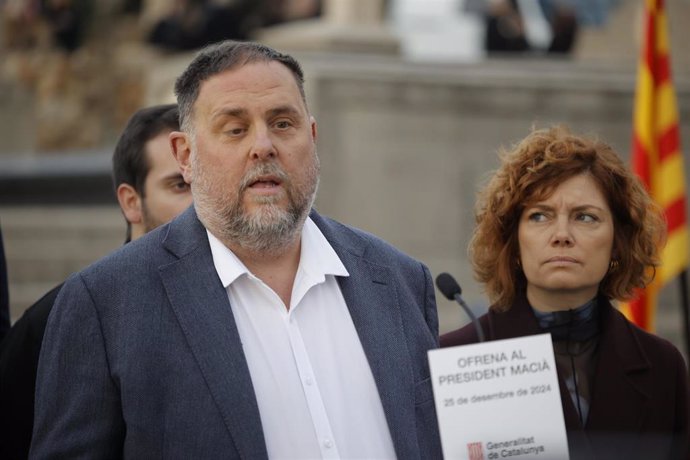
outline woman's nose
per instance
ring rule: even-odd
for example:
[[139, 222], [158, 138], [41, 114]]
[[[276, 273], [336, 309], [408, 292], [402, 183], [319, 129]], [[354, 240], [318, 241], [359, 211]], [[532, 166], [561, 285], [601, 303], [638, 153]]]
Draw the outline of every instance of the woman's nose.
[[571, 232], [569, 223], [567, 219], [557, 219], [556, 221], [551, 243], [557, 246], [569, 246], [573, 244], [574, 240]]

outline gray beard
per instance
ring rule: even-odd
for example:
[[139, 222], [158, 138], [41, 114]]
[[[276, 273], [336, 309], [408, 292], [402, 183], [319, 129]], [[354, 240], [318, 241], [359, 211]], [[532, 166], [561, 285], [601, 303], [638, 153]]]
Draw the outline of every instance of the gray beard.
[[265, 254], [280, 253], [283, 248], [294, 242], [301, 233], [302, 226], [311, 207], [311, 202], [306, 209], [300, 209], [295, 203], [291, 203], [285, 211], [273, 203], [265, 203], [255, 214], [246, 214], [239, 206], [227, 210], [225, 222], [221, 229], [222, 240], [230, 241], [252, 252]]
[[[213, 196], [209, 191], [215, 186], [208, 181], [203, 173], [199, 174], [198, 163], [193, 166], [195, 172], [192, 191], [198, 217], [211, 232], [225, 244], [231, 243], [249, 251], [265, 255], [280, 254], [288, 246], [300, 237], [303, 225], [312, 207], [318, 186], [318, 159], [317, 159], [305, 184], [294, 184], [275, 163], [263, 163], [251, 171], [244, 177], [237, 193], [232, 197]], [[268, 174], [274, 175], [280, 178], [286, 190], [288, 201], [288, 209], [282, 209], [275, 201], [274, 197], [256, 198], [261, 206], [253, 213], [246, 213], [242, 205], [242, 195], [256, 177]]]

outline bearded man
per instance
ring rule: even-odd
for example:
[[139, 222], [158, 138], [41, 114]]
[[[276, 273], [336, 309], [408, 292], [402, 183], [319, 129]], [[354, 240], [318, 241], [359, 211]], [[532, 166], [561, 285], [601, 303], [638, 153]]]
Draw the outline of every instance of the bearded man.
[[318, 184], [319, 163], [316, 151], [317, 126], [307, 107], [300, 65], [291, 57], [259, 44], [227, 41], [202, 49], [175, 83], [182, 130], [170, 134], [170, 143], [185, 180], [191, 186], [194, 206], [176, 219], [71, 278], [63, 288], [50, 317], [40, 361], [32, 457], [117, 457], [258, 459], [269, 458], [441, 458], [426, 351], [437, 346], [438, 325], [433, 286], [428, 268], [375, 237], [318, 215], [312, 208]]

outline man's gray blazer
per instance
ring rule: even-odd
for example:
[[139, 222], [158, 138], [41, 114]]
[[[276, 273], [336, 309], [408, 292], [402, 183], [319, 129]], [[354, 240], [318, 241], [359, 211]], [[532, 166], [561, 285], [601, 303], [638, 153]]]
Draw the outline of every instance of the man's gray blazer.
[[[191, 208], [176, 219], [72, 276], [63, 287], [49, 319], [39, 363], [34, 432], [30, 458], [101, 458], [120, 457], [137, 458], [259, 459], [268, 458], [259, 413], [249, 371], [227, 295], [216, 273], [204, 228]], [[337, 278], [377, 385], [397, 455], [399, 459], [440, 458], [441, 453], [426, 351], [437, 347], [438, 325], [433, 286], [428, 268], [376, 238], [311, 212], [311, 216], [343, 262], [351, 276]]]

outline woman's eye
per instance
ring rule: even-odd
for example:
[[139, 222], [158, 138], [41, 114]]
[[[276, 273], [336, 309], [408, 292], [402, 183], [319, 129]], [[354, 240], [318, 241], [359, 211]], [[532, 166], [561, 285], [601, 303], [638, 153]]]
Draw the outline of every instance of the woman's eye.
[[533, 212], [529, 214], [528, 219], [528, 220], [536, 222], [541, 222], [545, 220], [546, 220], [546, 215], [542, 212]]
[[597, 217], [591, 214], [586, 213], [582, 213], [577, 215], [577, 220], [588, 223], [590, 222], [594, 222], [599, 221]]

